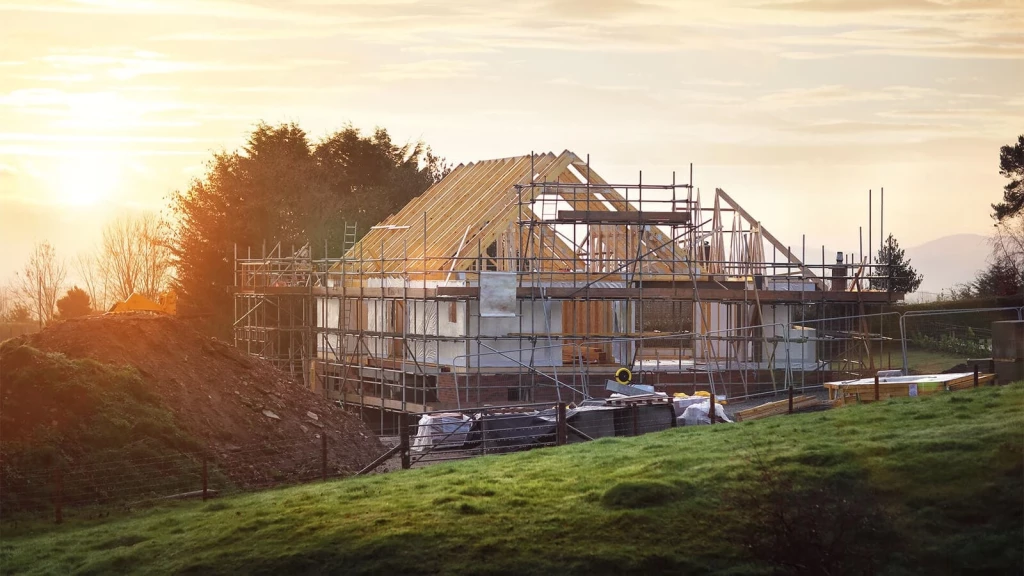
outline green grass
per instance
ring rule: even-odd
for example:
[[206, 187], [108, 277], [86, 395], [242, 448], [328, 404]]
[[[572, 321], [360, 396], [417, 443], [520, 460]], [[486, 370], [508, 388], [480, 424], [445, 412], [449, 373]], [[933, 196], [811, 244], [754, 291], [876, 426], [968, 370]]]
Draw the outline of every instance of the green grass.
[[[909, 368], [923, 374], [940, 373], [958, 364], [965, 362], [967, 358], [957, 356], [946, 352], [942, 352], [919, 349], [908, 348], [908, 364]], [[902, 366], [902, 354], [897, 350], [894, 354], [893, 361], [896, 369]]]
[[[920, 349], [921, 348], [908, 347], [908, 366], [911, 371], [923, 374], [940, 373], [960, 363], [965, 362], [967, 358], [944, 352]], [[881, 353], [876, 347], [873, 352], [876, 369], [888, 369], [891, 364], [891, 369], [900, 369], [902, 365], [902, 352], [898, 342], [895, 342], [890, 349], [889, 345]]]
[[8, 529], [0, 549], [1, 573], [358, 574], [548, 574], [693, 573], [762, 574], [794, 572], [859, 574], [1021, 573], [1024, 554], [1024, 385], [1018, 384], [742, 423], [679, 429], [628, 439], [605, 439], [589, 443], [433, 466], [422, 469], [290, 488], [142, 512], [101, 523]]
[[[132, 481], [142, 485], [156, 474], [169, 485], [179, 478], [186, 480], [195, 473], [196, 465], [184, 458], [142, 466], [138, 464], [197, 451], [203, 446], [180, 427], [173, 414], [148, 387], [134, 368], [104, 364], [88, 359], [72, 359], [58, 353], [48, 353], [9, 339], [0, 345], [0, 504], [7, 518], [20, 511], [31, 511], [50, 506], [50, 492], [40, 489], [39, 478], [49, 476], [58, 460], [65, 469], [71, 461], [81, 470], [91, 466], [120, 467], [118, 482], [123, 486]], [[65, 491], [87, 501], [104, 502], [110, 499], [86, 474], [65, 480]]]

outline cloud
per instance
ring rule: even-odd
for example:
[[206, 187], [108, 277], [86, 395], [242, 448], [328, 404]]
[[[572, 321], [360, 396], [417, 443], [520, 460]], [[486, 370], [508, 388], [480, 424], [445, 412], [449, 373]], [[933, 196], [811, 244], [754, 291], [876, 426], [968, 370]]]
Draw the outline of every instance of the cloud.
[[252, 2], [219, 0], [34, 0], [30, 2], [0, 2], [0, 11], [21, 12], [39, 12], [94, 15], [190, 16], [237, 20], [258, 20], [276, 22], [315, 22], [313, 16], [306, 12], [279, 8], [273, 8]]
[[836, 120], [793, 125], [789, 127], [789, 131], [823, 135], [857, 135], [871, 133], [905, 133], [919, 134], [923, 133], [942, 134], [948, 134], [960, 130], [963, 126], [956, 124], [922, 123], [889, 123], [881, 122]]
[[761, 4], [765, 7], [781, 10], [790, 10], [820, 13], [889, 13], [893, 12], [904, 13], [953, 13], [1009, 10], [1020, 6], [1015, 0], [949, 0], [943, 1], [923, 0], [783, 0]]
[[262, 71], [285, 69], [290, 66], [309, 65], [309, 62], [296, 61], [288, 62], [240, 62], [175, 60], [161, 53], [123, 48], [103, 48], [59, 52], [39, 57], [37, 61], [58, 71], [67, 71], [83, 75], [85, 70], [94, 70], [93, 74], [102, 74], [118, 80], [128, 80], [147, 75], [161, 75], [191, 72]]
[[438, 59], [390, 64], [387, 64], [379, 70], [367, 73], [366, 77], [387, 81], [452, 79], [471, 76], [478, 70], [482, 68], [482, 63], [464, 60]]
[[795, 88], [776, 91], [763, 94], [757, 100], [762, 107], [774, 109], [804, 108], [822, 106], [832, 106], [857, 102], [885, 102], [920, 99], [937, 92], [931, 89], [902, 86], [891, 86], [876, 90], [856, 89], [841, 85], [826, 85], [809, 88]]

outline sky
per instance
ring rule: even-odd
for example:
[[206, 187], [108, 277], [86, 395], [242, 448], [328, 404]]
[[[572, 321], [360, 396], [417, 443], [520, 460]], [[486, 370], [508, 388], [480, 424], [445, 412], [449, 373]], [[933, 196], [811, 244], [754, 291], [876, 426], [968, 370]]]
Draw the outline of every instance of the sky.
[[611, 182], [668, 182], [674, 169], [684, 182], [693, 163], [695, 185], [708, 192], [720, 186], [762, 221], [766, 229], [795, 248], [805, 240], [810, 254], [858, 251], [858, 226], [867, 234], [868, 190], [873, 190], [877, 234], [879, 188], [885, 188], [885, 229], [908, 247], [953, 234], [990, 234], [989, 204], [999, 200], [1004, 180], [998, 173], [998, 149], [1024, 131], [1024, 0], [771, 0], [697, 1], [529, 0], [518, 2], [431, 2], [332, 0], [0, 0], [0, 283], [22, 267], [34, 243], [48, 239], [69, 260], [96, 245], [103, 224], [123, 212], [164, 210], [167, 196], [201, 175], [213, 152], [237, 149], [257, 122], [297, 122], [315, 139], [350, 124], [365, 130], [381, 125], [399, 142], [423, 141], [452, 163], [567, 149], [590, 157], [593, 168]]

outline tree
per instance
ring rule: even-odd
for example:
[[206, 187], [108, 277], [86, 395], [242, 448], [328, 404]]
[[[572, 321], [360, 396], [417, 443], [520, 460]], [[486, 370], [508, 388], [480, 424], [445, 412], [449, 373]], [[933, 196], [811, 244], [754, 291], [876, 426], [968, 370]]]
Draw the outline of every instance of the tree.
[[994, 211], [993, 216], [999, 223], [1020, 213], [1024, 208], [1024, 135], [1020, 135], [1016, 144], [1002, 146], [1000, 150], [1000, 174], [1011, 181], [1004, 186], [1003, 201], [992, 205]]
[[84, 316], [89, 314], [93, 311], [90, 306], [90, 299], [87, 293], [77, 286], [74, 286], [68, 290], [65, 296], [57, 300], [56, 305], [59, 312], [57, 318], [63, 320]]
[[155, 301], [166, 287], [170, 268], [170, 254], [160, 221], [151, 212], [140, 215], [120, 217], [109, 223], [103, 229], [98, 265], [98, 278], [87, 281], [87, 285], [94, 283], [110, 287], [110, 294], [114, 299], [123, 300], [137, 292]]
[[56, 302], [58, 298], [66, 277], [66, 267], [64, 261], [59, 259], [54, 248], [46, 241], [36, 244], [24, 269], [17, 275], [17, 286], [19, 294], [27, 304], [29, 308], [41, 326], [53, 320]]
[[972, 285], [974, 293], [978, 296], [1013, 296], [1024, 293], [1024, 212], [1005, 219], [996, 226], [996, 234], [991, 238], [992, 251], [987, 268], [979, 273]]
[[0, 317], [0, 321], [12, 323], [29, 323], [32, 319], [32, 314], [28, 307], [22, 303], [18, 302], [8, 309], [4, 316]]
[[0, 285], [0, 322], [6, 322], [7, 315], [13, 310], [16, 301], [14, 291], [6, 286]]
[[77, 256], [74, 265], [77, 273], [82, 282], [83, 288], [89, 297], [91, 305], [95, 310], [100, 311], [106, 310], [110, 305], [108, 277], [103, 270], [102, 264], [98, 255], [87, 252], [80, 252]]
[[369, 137], [349, 126], [314, 143], [296, 124], [268, 125], [262, 122], [253, 131], [240, 151], [215, 153], [203, 177], [192, 182], [188, 190], [172, 193], [170, 200], [173, 222], [170, 242], [175, 272], [173, 285], [178, 295], [179, 314], [206, 316], [213, 332], [224, 334], [232, 321], [229, 289], [233, 284], [233, 251], [236, 246], [243, 257], [251, 247], [254, 258], [279, 242], [286, 256], [291, 248], [309, 244], [315, 255], [321, 255], [325, 246], [329, 254], [340, 255], [344, 239], [344, 222], [355, 223], [361, 234], [425, 190], [447, 172], [448, 167], [423, 144], [395, 146], [386, 130], [378, 127]]
[[911, 265], [911, 261], [905, 257], [905, 250], [901, 249], [895, 238], [890, 234], [882, 248], [879, 249], [877, 256], [878, 271], [875, 275], [884, 277], [872, 279], [870, 283], [873, 289], [908, 294], [917, 290], [923, 280], [923, 276], [918, 273]]
[[1022, 293], [1022, 286], [1024, 279], [1016, 269], [1005, 261], [998, 260], [989, 264], [986, 269], [979, 273], [972, 285], [972, 294], [981, 297], [987, 297], [1014, 296]]

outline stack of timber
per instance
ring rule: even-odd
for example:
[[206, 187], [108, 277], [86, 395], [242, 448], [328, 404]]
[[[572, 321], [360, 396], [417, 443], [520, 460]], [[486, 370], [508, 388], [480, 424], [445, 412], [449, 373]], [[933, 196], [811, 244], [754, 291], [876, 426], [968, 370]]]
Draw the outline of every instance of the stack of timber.
[[[968, 375], [946, 383], [946, 389], [949, 391], [955, 391], [970, 388], [974, 386], [973, 374]], [[992, 384], [996, 377], [996, 374], [979, 374], [978, 383], [979, 386]]]
[[[974, 387], [974, 373], [955, 373], [949, 374], [885, 377], [879, 379], [877, 387], [877, 399], [882, 400], [899, 397], [913, 397]], [[871, 402], [876, 400], [876, 387], [874, 378], [864, 378], [864, 379], [826, 383], [825, 387], [829, 392], [829, 397], [834, 407], [852, 403]], [[992, 374], [979, 374], [978, 385], [991, 385], [996, 376]]]
[[604, 350], [599, 347], [593, 346], [579, 346], [567, 345], [562, 347], [562, 359], [563, 363], [580, 362], [586, 364], [602, 364], [607, 363], [607, 355]]
[[[789, 398], [782, 400], [768, 403], [755, 407], [736, 412], [735, 416], [735, 420], [739, 422], [759, 419], [788, 413], [789, 409]], [[820, 407], [822, 403], [819, 399], [813, 396], [808, 396], [802, 395], [793, 397], [793, 412]]]

